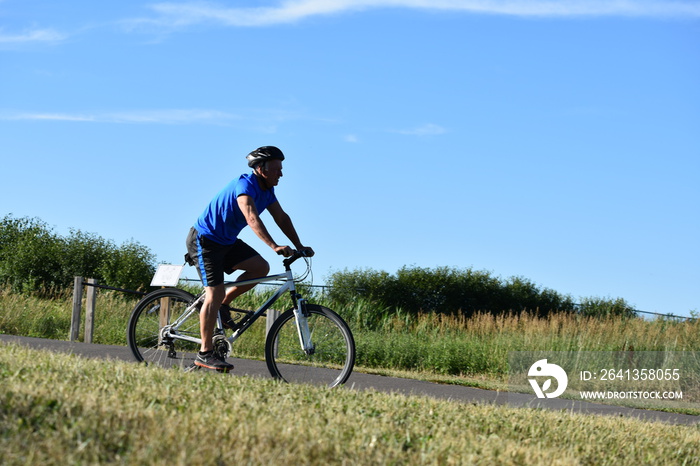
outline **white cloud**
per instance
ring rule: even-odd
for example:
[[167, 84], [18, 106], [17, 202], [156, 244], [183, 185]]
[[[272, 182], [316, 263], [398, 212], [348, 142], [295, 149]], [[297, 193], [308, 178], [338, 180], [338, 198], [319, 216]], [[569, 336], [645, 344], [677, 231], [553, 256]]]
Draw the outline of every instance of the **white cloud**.
[[107, 114], [105, 116], [108, 121], [120, 123], [148, 123], [171, 124], [198, 123], [221, 123], [240, 118], [236, 115], [214, 110], [185, 110], [173, 109], [167, 110], [130, 112]]
[[236, 115], [218, 111], [197, 109], [191, 110], [173, 109], [169, 110], [140, 111], [107, 113], [83, 114], [59, 113], [22, 113], [0, 114], [0, 119], [7, 120], [59, 121], [72, 122], [124, 123], [141, 124], [187, 124], [192, 123], [215, 124], [223, 124], [241, 118]]
[[0, 31], [0, 44], [17, 44], [43, 42], [59, 42], [65, 40], [68, 36], [51, 29], [33, 29], [17, 34], [8, 34], [1, 30]]
[[299, 121], [314, 121], [327, 123], [332, 120], [310, 116], [302, 112], [288, 109], [270, 108], [256, 108], [254, 109], [241, 109], [239, 113], [207, 109], [172, 109], [136, 110], [109, 112], [25, 112], [13, 110], [0, 110], [0, 120], [11, 121], [46, 121], [87, 122], [121, 124], [163, 124], [167, 125], [190, 124], [217, 125], [244, 125], [248, 127], [254, 127], [256, 131], [274, 133], [280, 123]]
[[443, 134], [447, 133], [446, 129], [438, 125], [429, 123], [415, 128], [393, 131], [400, 134], [418, 136], [431, 136]]
[[75, 115], [55, 113], [31, 113], [29, 114], [18, 114], [6, 116], [3, 116], [2, 119], [11, 120], [16, 120], [61, 121], [88, 122], [91, 121], [98, 121], [95, 117], [83, 115]]
[[166, 2], [150, 5], [155, 17], [132, 20], [129, 24], [171, 28], [179, 28], [202, 23], [216, 23], [226, 26], [263, 26], [296, 22], [309, 17], [334, 14], [378, 8], [402, 8], [520, 16], [551, 17], [593, 16], [700, 17], [700, 2], [684, 0], [479, 0], [285, 0], [274, 6], [262, 7], [229, 7], [213, 3], [193, 2]]

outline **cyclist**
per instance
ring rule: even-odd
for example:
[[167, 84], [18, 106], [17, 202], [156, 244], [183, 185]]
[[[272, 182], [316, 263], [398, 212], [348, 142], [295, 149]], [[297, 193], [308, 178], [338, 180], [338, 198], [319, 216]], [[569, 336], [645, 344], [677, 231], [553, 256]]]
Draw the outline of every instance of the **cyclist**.
[[244, 174], [230, 183], [214, 197], [191, 229], [186, 241], [187, 249], [186, 261], [196, 267], [206, 291], [205, 299], [200, 312], [201, 347], [194, 364], [201, 367], [223, 371], [231, 370], [234, 366], [217, 356], [213, 349], [212, 339], [218, 312], [220, 308], [225, 327], [231, 328], [235, 325], [230, 319], [230, 302], [256, 285], [233, 286], [226, 291], [224, 284], [224, 273], [231, 274], [235, 269], [244, 271], [236, 280], [243, 280], [262, 277], [269, 273], [269, 263], [250, 246], [237, 237], [244, 226], [249, 226], [258, 237], [278, 254], [288, 257], [293, 254], [293, 249], [286, 245], [281, 245], [274, 241], [261, 219], [260, 214], [267, 209], [276, 224], [298, 250], [303, 251], [310, 257], [314, 254], [312, 249], [302, 244], [289, 216], [282, 208], [275, 195], [274, 189], [282, 175], [282, 162], [285, 157], [279, 148], [272, 146], [263, 146], [251, 152], [246, 158], [253, 172]]

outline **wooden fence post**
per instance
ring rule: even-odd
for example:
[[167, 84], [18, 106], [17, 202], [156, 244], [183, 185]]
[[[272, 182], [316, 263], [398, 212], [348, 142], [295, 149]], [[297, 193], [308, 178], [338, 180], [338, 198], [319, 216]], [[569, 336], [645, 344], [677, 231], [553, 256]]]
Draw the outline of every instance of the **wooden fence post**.
[[276, 319], [278, 318], [280, 313], [278, 310], [268, 309], [266, 312], [266, 337], [269, 332]]
[[[170, 323], [171, 302], [169, 297], [164, 297], [160, 299], [159, 322], [160, 329], [166, 326]], [[166, 348], [160, 345], [161, 342], [162, 344], [160, 332], [159, 333], [159, 348], [166, 349]]]
[[87, 279], [88, 287], [86, 291], [86, 311], [85, 332], [84, 341], [87, 343], [92, 343], [94, 331], [94, 321], [95, 307], [97, 288], [97, 280], [93, 278]]
[[[271, 309], [268, 309], [266, 312], [267, 317], [266, 318], [266, 338], [275, 320], [280, 316], [280, 311]], [[277, 357], [277, 346], [275, 346], [274, 350], [274, 356]]]
[[74, 341], [78, 340], [80, 331], [80, 321], [83, 290], [83, 278], [75, 275], [74, 280], [73, 307], [72, 312], [70, 334], [70, 341]]

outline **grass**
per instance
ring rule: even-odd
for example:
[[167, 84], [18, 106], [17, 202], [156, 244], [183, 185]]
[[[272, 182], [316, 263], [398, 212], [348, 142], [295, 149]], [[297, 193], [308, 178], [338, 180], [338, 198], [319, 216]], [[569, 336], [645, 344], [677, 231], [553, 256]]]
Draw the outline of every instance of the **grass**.
[[696, 426], [674, 426], [631, 419], [486, 405], [463, 404], [418, 397], [283, 384], [271, 380], [200, 373], [183, 373], [116, 361], [107, 363], [63, 354], [40, 352], [15, 345], [0, 345], [0, 463], [7, 465], [40, 464], [234, 464], [524, 464], [633, 464], [700, 464], [700, 428]]
[[[492, 387], [488, 382], [503, 383], [508, 375], [508, 355], [513, 351], [700, 351], [700, 320], [677, 322], [661, 319], [651, 321], [618, 317], [596, 318], [556, 313], [544, 318], [526, 314], [505, 314], [496, 316], [485, 313], [469, 317], [434, 314], [409, 315], [404, 313], [390, 314], [362, 302], [350, 307], [338, 307], [322, 300], [314, 300], [339, 312], [351, 325], [358, 348], [357, 366], [377, 371], [385, 370], [406, 371], [434, 378], [448, 379], [452, 382]], [[69, 292], [51, 300], [5, 291], [0, 293], [0, 333], [67, 340], [69, 334], [72, 298]], [[126, 345], [125, 329], [130, 313], [137, 301], [128, 295], [100, 290], [97, 299], [94, 336], [94, 343]], [[234, 356], [264, 358], [264, 324], [258, 323], [234, 345]], [[260, 303], [261, 295], [249, 292], [237, 300], [236, 306], [253, 309]], [[289, 308], [289, 303], [278, 303], [281, 309]]]
[[493, 315], [485, 313], [469, 317], [428, 314], [413, 316], [396, 315], [388, 317], [370, 333], [358, 332], [358, 346], [364, 349], [361, 364], [373, 367], [409, 368], [443, 375], [484, 376], [502, 380], [508, 373], [508, 354], [517, 351], [700, 351], [700, 321], [672, 322], [665, 320], [650, 321], [617, 317], [597, 318], [563, 314], [555, 314], [542, 318], [527, 314]]
[[[589, 352], [634, 351], [638, 354], [651, 351], [700, 352], [700, 320], [681, 322], [659, 319], [651, 321], [634, 318], [612, 317], [598, 318], [564, 314], [553, 314], [544, 318], [526, 314], [479, 314], [469, 317], [429, 313], [414, 315], [403, 313], [389, 313], [361, 301], [352, 306], [339, 307], [322, 299], [311, 299], [336, 310], [347, 320], [353, 331], [357, 346], [356, 370], [360, 371], [491, 389], [508, 389], [509, 357], [517, 352]], [[70, 292], [51, 299], [5, 291], [0, 293], [0, 333], [67, 340], [69, 334], [72, 297]], [[126, 345], [125, 326], [137, 299], [125, 294], [100, 290], [97, 298], [94, 343]], [[691, 386], [700, 386], [700, 372], [693, 370], [683, 377], [685, 402], [655, 403], [653, 409], [700, 415], [698, 393]], [[244, 358], [264, 359], [264, 323], [257, 323], [234, 345], [232, 356]], [[236, 306], [251, 309], [259, 305], [265, 293], [248, 293], [237, 300]], [[291, 303], [279, 302], [279, 309], [286, 309]]]

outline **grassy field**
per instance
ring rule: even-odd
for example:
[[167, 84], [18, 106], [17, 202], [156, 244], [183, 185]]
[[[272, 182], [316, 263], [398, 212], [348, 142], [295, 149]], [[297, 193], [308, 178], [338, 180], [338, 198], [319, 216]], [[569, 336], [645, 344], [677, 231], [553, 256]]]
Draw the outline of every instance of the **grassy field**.
[[[432, 314], [410, 316], [402, 313], [379, 318], [380, 313], [367, 304], [359, 303], [351, 307], [338, 308], [334, 304], [320, 301], [341, 314], [349, 323], [355, 336], [358, 350], [357, 366], [376, 371], [409, 371], [429, 378], [487, 387], [506, 380], [509, 352], [521, 351], [700, 351], [700, 320], [677, 322], [661, 319], [652, 321], [615, 317], [605, 319], [558, 314], [543, 318], [527, 315], [502, 315], [478, 314], [469, 318]], [[0, 333], [67, 340], [70, 328], [71, 294], [51, 300], [0, 291]], [[94, 337], [94, 343], [126, 345], [125, 328], [129, 315], [136, 301], [117, 293], [100, 291], [97, 300]], [[259, 323], [234, 345], [234, 356], [263, 358], [264, 323]], [[237, 306], [255, 308], [261, 298], [253, 293], [240, 297]]]
[[673, 426], [615, 417], [590, 416], [561, 412], [456, 403], [417, 397], [283, 384], [271, 380], [163, 370], [123, 362], [87, 360], [68, 355], [41, 352], [13, 345], [0, 345], [0, 463], [7, 465], [42, 464], [312, 464], [592, 464], [656, 464], [700, 464], [700, 426]]

